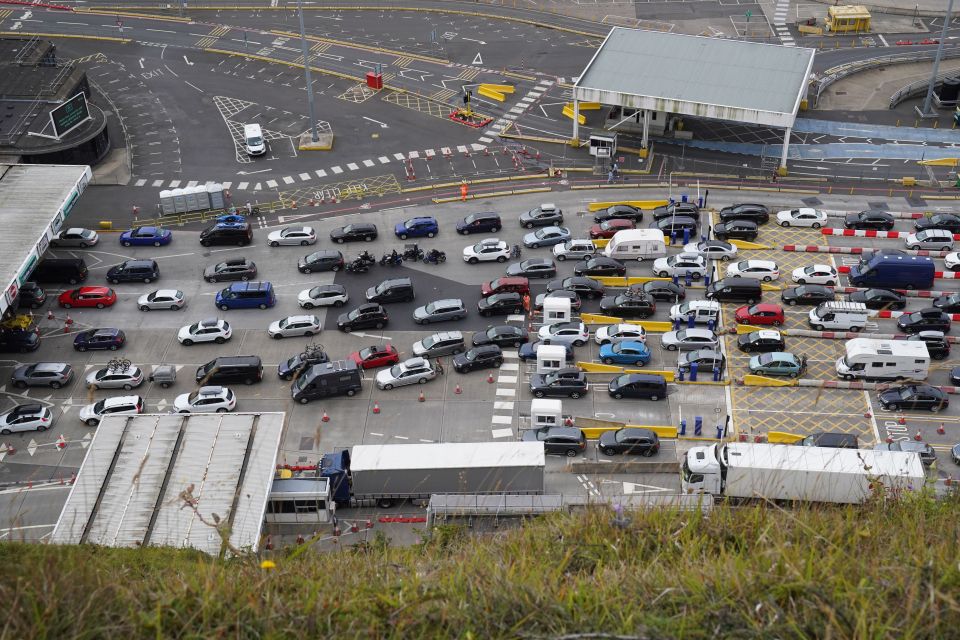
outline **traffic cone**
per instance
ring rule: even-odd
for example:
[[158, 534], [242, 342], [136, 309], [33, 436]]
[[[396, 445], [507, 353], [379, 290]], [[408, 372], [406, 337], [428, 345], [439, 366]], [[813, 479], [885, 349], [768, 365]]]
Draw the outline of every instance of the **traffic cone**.
[[340, 536], [342, 533], [341, 529], [339, 526], [335, 526], [333, 530], [333, 535], [335, 538]]
[[73, 324], [74, 322], [70, 315], [68, 314], [67, 313], [65, 320], [65, 324], [68, 326]]
[[274, 546], [273, 545], [272, 540], [270, 535], [268, 535], [266, 539], [265, 544], [264, 546], [266, 550], [273, 550]]
[[328, 420], [330, 420], [329, 416], [325, 410], [322, 415], [321, 421], [325, 423], [330, 421]]
[[418, 401], [421, 402], [425, 402], [425, 397], [423, 392], [422, 389], [419, 393]]
[[488, 374], [487, 382], [491, 384], [495, 383], [494, 382], [494, 378], [492, 373]]
[[350, 532], [353, 533], [357, 533], [359, 530], [359, 526], [355, 523], [351, 523], [350, 528]]
[[65, 323], [63, 328], [63, 332], [66, 333], [68, 333], [70, 329], [70, 325], [67, 323]]
[[305, 540], [302, 534], [298, 534], [297, 537], [296, 542], [299, 546], [300, 545], [304, 544]]
[[59, 449], [63, 449], [67, 446], [66, 445], [65, 437], [61, 434], [58, 439], [56, 443], [57, 448]]
[[897, 421], [899, 425], [904, 425], [905, 423], [905, 418], [903, 415], [899, 415]]
[[47, 319], [50, 320], [54, 320], [55, 318], [54, 314], [52, 310], [48, 310]]
[[953, 482], [952, 475], [948, 475], [944, 482], [946, 486], [951, 486], [952, 482]]
[[565, 426], [570, 427], [574, 426], [573, 425], [573, 422], [571, 418], [569, 417], [568, 416], [565, 420]]
[[941, 435], [945, 434], [945, 430], [944, 423], [941, 422], [938, 427], [937, 429], [937, 433]]
[[460, 395], [458, 394], [462, 394], [462, 390], [460, 385], [459, 384], [456, 384], [454, 393]]
[[372, 411], [374, 414], [378, 414], [380, 413], [380, 409], [378, 403], [376, 402], [375, 401]]
[[297, 202], [292, 200], [290, 209], [296, 210], [298, 208], [297, 206]]
[[367, 519], [365, 523], [366, 530], [367, 529], [372, 529], [373, 527], [373, 522], [371, 519]]
[[872, 418], [872, 413], [868, 411], [864, 413], [864, 417], [868, 419]]
[[922, 441], [922, 436], [920, 431], [919, 428], [915, 434], [914, 439], [916, 441]]
[[893, 440], [891, 436], [887, 436], [885, 440], [885, 442], [889, 444], [893, 442]]

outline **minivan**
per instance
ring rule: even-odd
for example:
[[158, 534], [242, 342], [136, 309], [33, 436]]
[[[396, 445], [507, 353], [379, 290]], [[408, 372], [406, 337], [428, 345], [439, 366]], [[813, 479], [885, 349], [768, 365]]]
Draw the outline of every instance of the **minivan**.
[[223, 385], [231, 383], [242, 383], [251, 385], [262, 380], [263, 370], [261, 359], [257, 356], [223, 356], [218, 357], [199, 367], [196, 372], [196, 383], [206, 385]]
[[158, 263], [154, 260], [128, 260], [110, 268], [107, 273], [107, 280], [113, 284], [118, 284], [122, 282], [141, 282], [149, 283], [158, 278], [160, 276]]
[[46, 283], [62, 283], [77, 284], [87, 279], [88, 271], [85, 261], [81, 258], [48, 258], [40, 261], [35, 270], [32, 279], [37, 282]]
[[456, 227], [459, 234], [464, 235], [481, 232], [487, 232], [496, 233], [502, 226], [500, 216], [494, 212], [477, 212], [469, 215], [457, 222]]
[[325, 397], [344, 395], [352, 396], [361, 390], [362, 374], [353, 360], [338, 360], [310, 366], [306, 371], [295, 380], [291, 386], [291, 395], [294, 400], [302, 404], [306, 404], [312, 400]]
[[799, 446], [810, 446], [832, 448], [840, 448], [859, 449], [858, 437], [854, 434], [835, 432], [816, 432], [794, 443]]
[[436, 333], [426, 337], [412, 345], [412, 351], [415, 356], [424, 358], [437, 357], [450, 354], [457, 354], [466, 350], [466, 347], [463, 335], [460, 331], [449, 331]]
[[665, 378], [658, 374], [623, 374], [615, 378], [608, 383], [608, 394], [615, 399], [629, 398], [640, 399], [647, 399], [655, 401], [667, 398], [667, 386]]
[[218, 308], [222, 310], [259, 308], [266, 309], [276, 304], [276, 297], [271, 282], [237, 282], [217, 293], [215, 303]]
[[266, 146], [260, 126], [257, 124], [246, 124], [244, 127], [244, 133], [245, 149], [248, 155], [255, 156], [264, 154], [266, 150]]
[[693, 315], [695, 324], [706, 324], [712, 321], [716, 326], [719, 322], [721, 308], [719, 302], [715, 300], [693, 300], [672, 306], [670, 312], [670, 319], [674, 321], [689, 322], [689, 318]]
[[253, 236], [252, 229], [249, 223], [244, 222], [242, 223], [218, 223], [203, 230], [200, 235], [200, 244], [205, 247], [216, 245], [238, 245], [240, 246], [249, 245], [252, 241]]
[[722, 302], [745, 302], [749, 304], [753, 304], [759, 301], [762, 295], [762, 288], [759, 280], [754, 278], [726, 278], [710, 283], [705, 292], [705, 298], [709, 300], [716, 300]]
[[415, 294], [411, 278], [406, 277], [384, 280], [375, 287], [368, 288], [365, 295], [368, 302], [386, 303], [395, 302], [405, 302], [415, 300]]

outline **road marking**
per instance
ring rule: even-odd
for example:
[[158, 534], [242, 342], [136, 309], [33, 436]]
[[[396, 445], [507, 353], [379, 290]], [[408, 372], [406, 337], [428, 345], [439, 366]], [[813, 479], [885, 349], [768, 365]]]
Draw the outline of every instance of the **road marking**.
[[302, 181], [306, 181], [311, 179], [311, 176], [307, 173], [301, 173], [300, 172], [299, 177]]
[[347, 163], [347, 169], [352, 170], [358, 170], [359, 166], [355, 163]]
[[386, 156], [380, 156], [378, 159], [381, 164], [385, 164], [390, 162], [389, 158]]
[[519, 363], [503, 363], [501, 366], [501, 371], [515, 372], [519, 370]]
[[509, 384], [516, 384], [518, 377], [516, 376], [509, 376], [500, 374], [498, 378], [498, 383]]
[[288, 176], [285, 176], [281, 178], [285, 184], [291, 184], [295, 182], [295, 181], [292, 177]]
[[249, 182], [240, 182], [237, 187], [237, 189], [242, 191], [247, 189], [249, 185]]
[[188, 66], [193, 66], [194, 64], [194, 63], [189, 61], [186, 55], [183, 56], [184, 60]]
[[188, 188], [192, 188], [198, 186], [198, 181], [188, 181], [187, 186]]
[[486, 137], [483, 137], [479, 138], [479, 140], [480, 142], [489, 143], [493, 142], [493, 139]]
[[322, 178], [326, 176], [327, 175], [326, 171], [321, 169], [322, 170], [316, 170], [315, 172], [318, 177]]
[[494, 409], [496, 410], [513, 411], [514, 406], [514, 402], [504, 401], [496, 401], [494, 404]]
[[494, 395], [501, 396], [513, 397], [517, 394], [515, 389], [505, 389], [497, 388]]
[[184, 81], [185, 83], [198, 91], [202, 93], [206, 93], [203, 90], [198, 87], [194, 85], [190, 82], [188, 81]]
[[367, 159], [366, 159], [362, 161], [365, 167], [372, 167], [375, 165], [374, 161]]
[[148, 28], [144, 30], [146, 31], [162, 33], [176, 34], [178, 32], [170, 30], [165, 30]]
[[181, 182], [180, 180], [175, 180], [171, 181], [169, 186], [172, 188], [176, 188], [180, 186]]
[[513, 421], [512, 415], [494, 415], [492, 418], [492, 424], [503, 424], [512, 425]]
[[222, 182], [221, 185], [224, 188], [222, 189], [228, 190], [231, 188], [232, 184], [232, 182], [228, 182]]
[[889, 45], [882, 34], [878, 34], [879, 39], [883, 44], [884, 47], [889, 47]]
[[162, 187], [165, 181], [161, 180], [154, 180], [152, 184], [152, 187], [157, 188]]
[[276, 188], [278, 185], [277, 181], [273, 180], [268, 180], [267, 179], [266, 184], [268, 188]]
[[339, 166], [333, 166], [332, 168], [331, 166], [331, 171], [335, 174], [339, 174], [343, 173], [343, 169]]
[[405, 156], [401, 153], [395, 153], [393, 155], [396, 160], [401, 161], [405, 160]]
[[513, 436], [513, 430], [508, 428], [506, 429], [493, 429], [491, 432], [493, 438], [507, 438]]
[[138, 179], [135, 184], [135, 186], [140, 187], [145, 185], [147, 181], [146, 179]]

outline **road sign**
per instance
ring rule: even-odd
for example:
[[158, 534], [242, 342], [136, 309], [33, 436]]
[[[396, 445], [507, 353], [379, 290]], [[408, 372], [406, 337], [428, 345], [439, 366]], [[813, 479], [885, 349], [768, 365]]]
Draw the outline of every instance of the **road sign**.
[[82, 91], [54, 109], [50, 113], [50, 117], [53, 128], [54, 134], [57, 138], [61, 138], [68, 133], [91, 118], [90, 117], [85, 95]]
[[749, 9], [747, 9], [745, 13], [746, 18], [748, 23], [749, 21], [752, 16], [752, 11]]

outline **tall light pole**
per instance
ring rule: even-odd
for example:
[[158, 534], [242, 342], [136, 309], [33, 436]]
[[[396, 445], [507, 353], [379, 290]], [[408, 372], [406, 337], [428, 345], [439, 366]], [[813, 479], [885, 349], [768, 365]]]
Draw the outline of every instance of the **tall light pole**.
[[937, 117], [937, 113], [931, 111], [931, 103], [937, 75], [943, 51], [952, 14], [953, 0], [949, 0], [946, 14], [944, 18], [944, 24], [933, 66], [932, 72], [925, 99], [923, 104], [922, 109], [918, 108], [918, 112], [921, 118], [928, 118]]
[[318, 133], [314, 107], [314, 99], [310, 66], [308, 57], [309, 51], [308, 45], [305, 36], [304, 18], [302, 4], [302, 0], [297, 0], [301, 41], [304, 65], [311, 134], [311, 139], [314, 143], [318, 142]]

